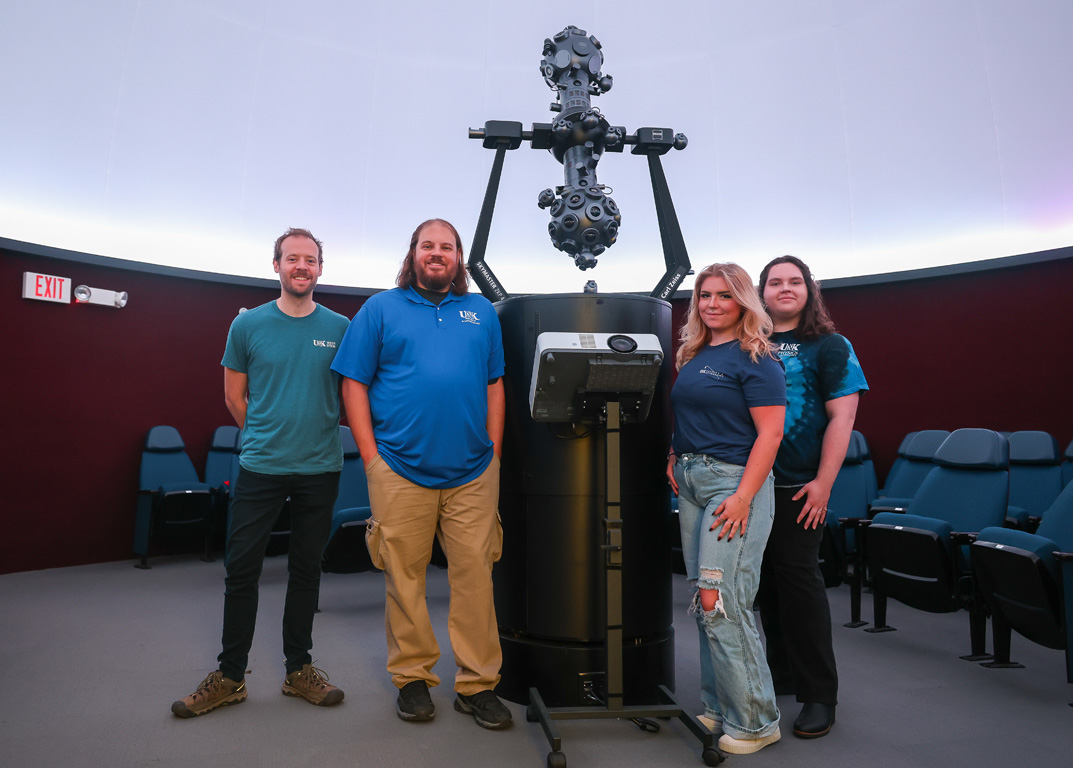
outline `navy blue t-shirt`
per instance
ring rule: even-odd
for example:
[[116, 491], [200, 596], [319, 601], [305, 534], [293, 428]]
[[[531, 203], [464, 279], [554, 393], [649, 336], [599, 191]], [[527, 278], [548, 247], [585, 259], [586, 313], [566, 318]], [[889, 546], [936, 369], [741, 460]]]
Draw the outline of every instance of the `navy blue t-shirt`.
[[800, 342], [792, 331], [773, 333], [770, 340], [776, 344], [786, 372], [787, 406], [784, 434], [774, 465], [775, 483], [780, 486], [797, 486], [806, 484], [816, 477], [821, 455], [823, 437], [828, 421], [825, 405], [827, 401], [869, 389], [862, 369], [849, 341], [839, 334], [826, 335], [810, 341]]
[[675, 431], [672, 443], [675, 454], [696, 453], [708, 455], [727, 463], [742, 466], [746, 463], [758, 434], [748, 408], [764, 406], [781, 406], [786, 404], [785, 378], [780, 362], [766, 355], [754, 363], [736, 340], [715, 346], [706, 346], [679, 371], [671, 396], [675, 422]]

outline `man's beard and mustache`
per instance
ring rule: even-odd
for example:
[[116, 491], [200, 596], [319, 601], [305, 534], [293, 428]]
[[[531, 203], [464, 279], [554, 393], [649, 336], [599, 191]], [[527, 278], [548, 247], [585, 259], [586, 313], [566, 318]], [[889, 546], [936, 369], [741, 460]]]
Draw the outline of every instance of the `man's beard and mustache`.
[[430, 274], [425, 268], [423, 264], [415, 263], [416, 270], [419, 284], [427, 290], [435, 292], [446, 292], [457, 275], [460, 262], [455, 261], [455, 269], [451, 270], [451, 263], [447, 261], [433, 258], [429, 263], [446, 265], [447, 271], [440, 273]]
[[[312, 273], [306, 272], [301, 272], [291, 275], [288, 279], [281, 281], [284, 289], [289, 294], [298, 298], [302, 298], [312, 292], [315, 286], [316, 279]], [[309, 281], [300, 287], [292, 281], [294, 277], [307, 277]]]

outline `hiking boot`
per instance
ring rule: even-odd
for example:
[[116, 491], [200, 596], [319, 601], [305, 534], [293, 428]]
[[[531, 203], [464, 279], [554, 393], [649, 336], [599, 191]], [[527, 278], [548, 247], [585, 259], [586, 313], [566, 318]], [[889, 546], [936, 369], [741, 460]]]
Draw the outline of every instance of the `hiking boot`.
[[482, 727], [490, 729], [500, 729], [508, 727], [512, 724], [512, 716], [509, 710], [499, 699], [492, 690], [484, 690], [469, 696], [458, 693], [453, 708], [460, 713], [472, 715], [477, 723]]
[[194, 693], [173, 703], [171, 709], [174, 715], [184, 718], [190, 718], [207, 713], [219, 707], [244, 702], [247, 698], [247, 691], [244, 680], [237, 682], [223, 676], [220, 670], [215, 670], [202, 681]]
[[306, 663], [302, 669], [288, 674], [282, 687], [282, 693], [289, 696], [300, 696], [312, 704], [320, 706], [329, 706], [337, 704], [344, 699], [344, 692], [339, 688], [328, 683], [328, 676], [324, 671]]
[[399, 718], [403, 720], [416, 722], [433, 720], [435, 713], [435, 707], [429, 694], [427, 683], [423, 680], [415, 680], [403, 686], [399, 691], [396, 704], [396, 711]]

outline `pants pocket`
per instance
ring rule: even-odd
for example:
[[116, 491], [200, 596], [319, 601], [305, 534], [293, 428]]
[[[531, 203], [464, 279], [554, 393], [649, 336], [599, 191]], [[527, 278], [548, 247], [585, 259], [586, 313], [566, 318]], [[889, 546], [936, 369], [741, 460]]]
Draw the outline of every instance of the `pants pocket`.
[[383, 533], [379, 521], [374, 518], [370, 517], [367, 523], [366, 536], [366, 543], [372, 563], [378, 570], [386, 570], [386, 561], [383, 551]]
[[495, 512], [496, 518], [496, 528], [493, 548], [491, 553], [491, 563], [498, 562], [502, 556], [504, 535], [501, 518], [497, 508]]

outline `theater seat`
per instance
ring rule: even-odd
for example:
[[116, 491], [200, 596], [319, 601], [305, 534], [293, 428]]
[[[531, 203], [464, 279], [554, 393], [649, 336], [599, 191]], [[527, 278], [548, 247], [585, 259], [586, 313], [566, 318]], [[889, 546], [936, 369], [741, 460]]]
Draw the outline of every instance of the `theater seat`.
[[1007, 525], [1018, 529], [1032, 531], [1043, 512], [1049, 508], [1063, 488], [1061, 461], [1057, 440], [1045, 431], [1018, 431], [1010, 434], [1010, 487]]
[[842, 466], [832, 487], [823, 539], [820, 550], [820, 568], [827, 588], [840, 585], [846, 576], [847, 564], [855, 555], [855, 543], [852, 531], [844, 533], [839, 518], [864, 518], [867, 512], [869, 500], [875, 492], [875, 474], [866, 440], [862, 434], [855, 430], [852, 434]]
[[137, 567], [148, 570], [148, 556], [152, 540], [197, 535], [204, 544], [203, 560], [211, 562], [210, 541], [212, 516], [210, 487], [199, 480], [197, 473], [185, 449], [185, 445], [178, 431], [170, 426], [156, 426], [149, 430], [145, 441], [141, 462], [133, 547], [134, 554], [141, 556]]
[[1068, 486], [1073, 480], [1073, 441], [1071, 441], [1064, 451], [1063, 456], [1062, 468], [1063, 474], [1063, 483]]
[[894, 630], [885, 622], [888, 597], [920, 610], [939, 613], [970, 609], [971, 658], [985, 658], [984, 645], [986, 615], [973, 590], [966, 535], [991, 526], [1001, 526], [1005, 520], [1008, 497], [1009, 442], [994, 431], [983, 429], [959, 429], [950, 434], [933, 457], [936, 467], [925, 478], [905, 514], [882, 512], [863, 528], [862, 556], [874, 583], [874, 626], [866, 631], [881, 632]]
[[899, 445], [896, 458], [889, 470], [885, 481], [884, 488], [878, 490], [877, 494], [872, 497], [884, 496], [886, 492], [885, 489], [896, 482], [897, 478], [907, 461], [905, 457], [908, 447], [916, 433], [915, 431], [906, 434]]
[[364, 466], [350, 428], [345, 426], [339, 426], [344, 457], [340, 480], [339, 492], [333, 513], [331, 531], [322, 558], [322, 571], [335, 573], [351, 573], [374, 570], [365, 542], [365, 533], [371, 510]]
[[240, 432], [236, 425], [224, 425], [216, 428], [212, 438], [206, 460], [204, 479], [212, 494], [213, 539], [218, 546], [225, 532], [231, 485], [230, 479], [233, 460], [239, 449], [238, 441]]
[[870, 508], [871, 515], [881, 512], [904, 512], [924, 480], [935, 466], [933, 459], [936, 452], [950, 434], [944, 430], [922, 430], [915, 434], [906, 449], [904, 456], [905, 461], [895, 478], [889, 481], [883, 491], [885, 495], [872, 501]]
[[981, 530], [971, 548], [972, 562], [978, 590], [991, 610], [994, 645], [994, 661], [984, 666], [999, 667], [1020, 667], [1010, 660], [1011, 632], [1015, 630], [1030, 641], [1046, 647], [1065, 651], [1066, 681], [1073, 684], [1073, 540], [1073, 485], [1068, 485], [1042, 516], [1035, 534], [1001, 527], [991, 527]]

